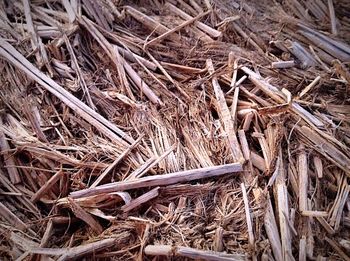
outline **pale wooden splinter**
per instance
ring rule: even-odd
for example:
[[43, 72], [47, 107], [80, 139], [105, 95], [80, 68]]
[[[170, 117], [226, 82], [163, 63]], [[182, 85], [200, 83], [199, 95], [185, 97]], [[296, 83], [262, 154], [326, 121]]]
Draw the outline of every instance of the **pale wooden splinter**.
[[218, 176], [230, 173], [236, 173], [242, 171], [242, 165], [239, 163], [233, 163], [231, 164], [221, 165], [210, 167], [183, 171], [167, 174], [150, 176], [137, 179], [133, 180], [117, 182], [107, 184], [93, 188], [76, 191], [71, 193], [71, 197], [76, 198], [101, 194], [113, 192], [133, 189], [145, 187], [162, 186], [184, 182], [189, 182], [189, 181]]
[[193, 259], [207, 260], [228, 261], [236, 260], [237, 261], [243, 261], [247, 259], [246, 255], [242, 254], [228, 254], [221, 252], [206, 251], [192, 248], [188, 247], [177, 246], [163, 245], [149, 245], [145, 247], [144, 252], [146, 255], [155, 256], [170, 256], [185, 257]]
[[218, 82], [217, 77], [213, 75], [215, 72], [212, 61], [211, 59], [207, 59], [207, 65], [208, 71], [212, 76], [212, 83], [214, 90], [219, 109], [219, 114], [221, 119], [224, 124], [224, 128], [226, 133], [228, 137], [229, 144], [232, 154], [234, 161], [242, 163], [245, 161], [237, 138], [235, 130], [233, 121], [222, 90]]

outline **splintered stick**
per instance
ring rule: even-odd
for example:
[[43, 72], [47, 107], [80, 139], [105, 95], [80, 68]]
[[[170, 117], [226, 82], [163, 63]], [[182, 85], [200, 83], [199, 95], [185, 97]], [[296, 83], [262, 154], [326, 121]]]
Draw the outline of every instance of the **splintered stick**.
[[[237, 85], [235, 88], [234, 86], [234, 92], [231, 108], [231, 116], [234, 122], [236, 122], [237, 116], [237, 109], [239, 94], [240, 89]], [[242, 76], [245, 77], [247, 76]], [[237, 127], [237, 124], [236, 125]]]
[[245, 160], [249, 161], [250, 159], [251, 161], [251, 154], [248, 143], [244, 130], [239, 130], [238, 133], [238, 137], [239, 135], [240, 142], [242, 146], [242, 150]]
[[[285, 94], [282, 92], [276, 87], [267, 82], [266, 79], [263, 78], [248, 68], [244, 66], [240, 69], [242, 70], [247, 74], [249, 75], [249, 79], [253, 82], [253, 84], [270, 97], [276, 102], [282, 104], [286, 104], [285, 98], [286, 100]], [[291, 106], [290, 110], [291, 110], [311, 125], [313, 124], [318, 127], [323, 127], [324, 123], [322, 122], [317, 118], [298, 104], [297, 102], [291, 102]]]
[[234, 23], [233, 21], [232, 25], [235, 30], [243, 37], [253, 46], [256, 48], [259, 53], [263, 55], [264, 54], [264, 50], [251, 38], [253, 37], [248, 36], [235, 21]]
[[153, 63], [138, 55], [133, 53], [129, 50], [127, 50], [121, 47], [112, 44], [113, 48], [116, 49], [117, 49], [121, 56], [122, 56], [131, 62], [137, 62], [137, 60], [149, 69], [153, 71], [157, 70], [157, 66]]
[[144, 251], [146, 255], [155, 256], [170, 256], [185, 257], [193, 259], [208, 260], [226, 261], [230, 261], [234, 260], [237, 261], [241, 261], [246, 260], [246, 254], [228, 254], [221, 252], [217, 252], [200, 250], [188, 247], [177, 246], [165, 245], [149, 245], [145, 247]]
[[261, 188], [256, 188], [258, 189], [253, 189], [253, 193], [256, 200], [261, 204], [266, 204], [264, 218], [264, 225], [268, 239], [269, 239], [272, 251], [275, 258], [275, 260], [282, 260], [282, 256], [281, 241], [279, 234], [275, 216], [274, 213], [270, 197], [266, 199]]
[[89, 92], [89, 90], [86, 83], [81, 70], [77, 59], [69, 40], [65, 34], [63, 37], [63, 38], [66, 44], [66, 46], [72, 62], [74, 65], [75, 70], [78, 77], [78, 81], [80, 82], [81, 89], [82, 87], [85, 96], [85, 93], [87, 97], [87, 101], [90, 107], [96, 111], [97, 109], [93, 102]]
[[324, 177], [323, 176], [323, 166], [322, 161], [319, 157], [315, 156], [314, 158], [313, 156], [313, 161], [315, 169], [316, 174], [317, 172], [317, 177], [320, 178]]
[[299, 98], [303, 97], [303, 96], [315, 86], [316, 86], [316, 84], [320, 81], [321, 77], [319, 76], [317, 76], [310, 84], [303, 89], [299, 95]]
[[[235, 87], [236, 87], [236, 83], [238, 70], [238, 59], [236, 59], [233, 63], [233, 73], [231, 81], [230, 86], [231, 89]], [[229, 59], [231, 54], [232, 56], [232, 51], [229, 56]]]
[[[222, 36], [222, 32], [219, 31], [201, 22], [197, 21], [193, 23], [204, 32], [211, 36], [215, 38], [219, 38]], [[192, 19], [192, 17], [180, 9], [173, 5], [169, 3], [166, 3], [165, 6], [167, 8], [172, 12], [176, 14], [182, 18], [182, 19], [187, 20]]]
[[131, 150], [135, 148], [141, 140], [143, 137], [143, 135], [142, 135], [131, 145], [121, 154], [119, 156], [114, 162], [107, 167], [104, 171], [96, 180], [90, 187], [91, 188], [92, 188], [96, 187], [111, 170], [122, 160], [131, 152]]
[[70, 2], [71, 1], [66, 0], [62, 0], [62, 3], [66, 10], [68, 16], [69, 22], [69, 23], [73, 23], [76, 18], [76, 15]]
[[54, 225], [52, 220], [51, 217], [47, 223], [47, 226], [41, 240], [39, 247], [45, 247], [49, 242], [51, 236], [53, 232], [53, 225]]
[[68, 201], [71, 209], [76, 217], [82, 220], [88, 225], [90, 226], [93, 231], [97, 234], [101, 234], [103, 231], [103, 229], [99, 222], [90, 214], [71, 198], [68, 198]]
[[332, 246], [332, 247], [342, 259], [346, 261], [350, 261], [350, 258], [341, 248], [335, 241], [327, 237], [325, 237], [326, 242], [330, 245]]
[[62, 170], [60, 170], [54, 174], [42, 187], [31, 197], [31, 201], [34, 202], [35, 202], [40, 199], [43, 195], [47, 194], [48, 192], [57, 181], [61, 178], [64, 173]]
[[[234, 162], [244, 162], [244, 158], [242, 153], [240, 147], [238, 140], [235, 133], [234, 124], [229, 110], [226, 102], [225, 97], [216, 77], [212, 76], [212, 82], [217, 102], [218, 100], [219, 114], [221, 119], [224, 124], [224, 128], [228, 137], [228, 139]], [[207, 62], [208, 72], [212, 75], [215, 73], [214, 67], [211, 59], [208, 59]]]
[[170, 154], [176, 147], [176, 143], [174, 143], [171, 147], [160, 156], [158, 158], [156, 157], [152, 157], [148, 160], [147, 160], [145, 164], [138, 169], [136, 170], [128, 176], [125, 180], [129, 180], [139, 178], [149, 171], [151, 169], [156, 165]]
[[159, 194], [159, 187], [156, 187], [148, 192], [133, 200], [129, 203], [121, 207], [121, 209], [125, 212], [127, 212], [133, 209], [150, 200], [158, 196]]
[[316, 218], [323, 227], [327, 233], [331, 235], [335, 234], [335, 231], [330, 224], [326, 221], [324, 217], [316, 216]]
[[310, 217], [326, 217], [328, 216], [328, 212], [324, 211], [316, 211], [304, 210], [306, 211], [302, 211], [301, 215], [303, 216]]
[[[166, 34], [170, 29], [158, 22], [146, 15], [137, 10], [130, 6], [126, 6], [125, 8], [126, 12], [130, 15], [136, 20], [141, 23], [148, 28], [153, 31], [160, 35], [162, 34]], [[180, 36], [176, 34], [170, 34], [168, 38], [173, 41], [178, 42], [182, 39], [181, 38]]]
[[32, 254], [48, 255], [53, 256], [60, 256], [59, 261], [76, 259], [85, 255], [86, 255], [100, 251], [104, 249], [112, 246], [116, 244], [117, 239], [115, 238], [106, 238], [108, 239], [103, 239], [95, 242], [82, 245], [76, 247], [62, 248], [54, 248], [34, 247], [29, 249], [28, 252]]
[[299, 210], [302, 212], [307, 210], [307, 198], [308, 178], [308, 165], [306, 152], [303, 150], [305, 149], [303, 145], [300, 145], [300, 150], [298, 158], [298, 162], [299, 182]]
[[251, 246], [254, 246], [254, 240], [255, 242], [253, 231], [252, 221], [251, 219], [249, 206], [247, 194], [246, 189], [244, 183], [241, 183], [241, 187], [243, 198], [245, 209], [246, 219], [248, 230], [248, 234], [249, 242]]
[[192, 15], [196, 15], [197, 13], [195, 9], [190, 5], [185, 2], [186, 1], [181, 0], [177, 0], [177, 1], [184, 10]]
[[[10, 147], [2, 130], [0, 127], [0, 151], [3, 155], [5, 166], [9, 175], [10, 180], [12, 184], [16, 184], [21, 182], [21, 179], [17, 169], [15, 166], [16, 166], [14, 158], [11, 153], [7, 153], [10, 148]], [[3, 121], [0, 115], [0, 125], [3, 125]]]
[[81, 245], [77, 247], [63, 249], [59, 249], [59, 250], [63, 250], [63, 254], [58, 260], [57, 258], [58, 261], [71, 260], [77, 259], [82, 256], [97, 252], [102, 250], [106, 248], [114, 246], [116, 243], [116, 238], [108, 238], [102, 240], [84, 245]]
[[173, 80], [173, 79], [167, 72], [159, 62], [153, 57], [149, 51], [145, 50], [145, 52], [157, 66], [161, 71], [168, 79], [171, 83], [173, 83], [177, 90], [188, 100], [190, 100], [190, 98], [188, 94], [178, 85], [178, 83]]
[[339, 228], [340, 223], [343, 211], [343, 210], [348, 199], [348, 198], [350, 191], [350, 187], [348, 184], [347, 178], [343, 175], [343, 180], [340, 185], [338, 191], [335, 201], [330, 211], [329, 212], [328, 220], [329, 224], [333, 227], [336, 232]]
[[45, 49], [41, 39], [39, 38], [35, 29], [34, 26], [31, 13], [30, 2], [29, 0], [23, 0], [22, 2], [23, 4], [24, 12], [27, 23], [29, 35], [31, 36], [31, 40], [32, 48], [34, 52], [37, 62], [38, 65], [41, 66], [45, 64], [47, 67], [49, 72], [52, 74], [52, 70], [50, 66], [49, 67], [48, 57]]
[[234, 77], [234, 79], [231, 79], [235, 81], [236, 80], [237, 72], [235, 76], [233, 75], [235, 72], [234, 68], [234, 64], [235, 60], [234, 53], [232, 50], [229, 54], [228, 59], [228, 63], [227, 67], [228, 71], [227, 77], [230, 78]]
[[189, 1], [193, 8], [199, 13], [203, 12], [203, 10], [201, 6], [195, 1], [197, 0], [191, 0]]
[[[31, 36], [31, 41], [32, 49], [34, 50], [38, 49], [38, 41], [35, 29], [34, 28], [31, 13], [29, 0], [22, 0], [23, 4], [24, 12], [27, 24], [27, 29]], [[40, 55], [40, 52], [35, 52], [36, 59], [39, 65], [42, 64], [42, 59]]]
[[332, 0], [328, 0], [329, 15], [330, 17], [331, 24], [331, 28], [332, 34], [336, 36], [338, 33], [336, 23], [336, 19], [334, 7], [333, 2]]
[[306, 258], [306, 236], [302, 236], [302, 237], [299, 242], [299, 261], [304, 261], [308, 260]]
[[[291, 260], [290, 256], [292, 256], [291, 234], [290, 227], [288, 223], [289, 217], [289, 209], [288, 194], [286, 182], [286, 176], [283, 164], [283, 160], [281, 160], [278, 170], [279, 173], [276, 179], [274, 187], [275, 189], [275, 198], [278, 207], [277, 212], [278, 220], [280, 229], [280, 233], [282, 250], [282, 260]], [[279, 151], [279, 157], [282, 159], [282, 150], [280, 146]]]
[[275, 101], [279, 103], [284, 103], [285, 101], [282, 97], [280, 93], [277, 88], [268, 83], [268, 82], [256, 73], [249, 69], [248, 67], [244, 66], [240, 68], [250, 77], [247, 78], [252, 81], [255, 86], [256, 86], [267, 95], [273, 99]]
[[272, 62], [271, 64], [272, 68], [281, 69], [289, 68], [295, 66], [295, 64], [294, 60], [291, 60], [287, 61], [282, 61]]
[[21, 230], [23, 230], [27, 228], [27, 225], [13, 213], [12, 213], [10, 209], [8, 209], [5, 205], [0, 202], [0, 216], [3, 218], [13, 226], [18, 229]]
[[157, 37], [150, 41], [151, 42], [146, 43], [145, 48], [146, 48], [151, 45], [160, 41], [177, 31], [192, 23], [193, 23], [211, 12], [212, 11], [208, 11], [200, 14], [194, 18], [192, 18], [181, 24], [172, 29], [165, 33]]
[[135, 71], [124, 59], [124, 58], [121, 57], [122, 62], [123, 60], [124, 67], [126, 71], [134, 83], [153, 103], [157, 104], [164, 105], [163, 103], [158, 97], [150, 88]]
[[111, 183], [96, 187], [73, 192], [71, 193], [71, 197], [78, 198], [95, 195], [119, 191], [122, 191], [139, 188], [157, 186], [162, 186], [191, 181], [206, 178], [212, 177], [219, 176], [230, 173], [236, 173], [242, 171], [242, 163], [232, 163], [230, 164], [220, 165], [211, 167], [189, 170], [181, 171], [173, 173], [159, 175], [149, 176], [133, 180], [122, 181], [118, 182]]

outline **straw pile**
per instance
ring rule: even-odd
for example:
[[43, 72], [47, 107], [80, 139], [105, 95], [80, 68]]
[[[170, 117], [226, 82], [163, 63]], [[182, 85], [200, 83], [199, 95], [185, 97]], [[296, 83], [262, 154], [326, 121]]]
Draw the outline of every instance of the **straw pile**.
[[350, 260], [350, 202], [349, 198], [350, 154], [350, 106], [349, 73], [350, 51], [350, 6], [347, 0], [285, 0], [280, 3], [269, 1], [151, 0], [147, 1], [89, 0], [32, 0], [14, 1], [0, 1], [0, 64], [1, 68], [0, 109], [0, 236], [0, 256], [6, 260], [67, 260], [85, 258], [100, 260], [162, 260], [167, 256], [177, 259], [234, 260]]

